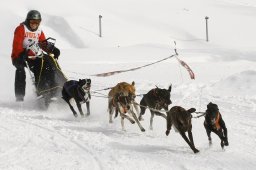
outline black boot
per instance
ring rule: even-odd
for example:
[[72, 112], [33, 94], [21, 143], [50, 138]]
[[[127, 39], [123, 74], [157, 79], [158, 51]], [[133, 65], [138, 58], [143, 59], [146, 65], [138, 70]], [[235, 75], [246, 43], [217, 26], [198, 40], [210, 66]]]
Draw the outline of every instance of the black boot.
[[23, 68], [19, 68], [16, 70], [15, 81], [15, 91], [16, 101], [23, 101], [24, 99], [25, 94], [26, 78], [24, 67]]

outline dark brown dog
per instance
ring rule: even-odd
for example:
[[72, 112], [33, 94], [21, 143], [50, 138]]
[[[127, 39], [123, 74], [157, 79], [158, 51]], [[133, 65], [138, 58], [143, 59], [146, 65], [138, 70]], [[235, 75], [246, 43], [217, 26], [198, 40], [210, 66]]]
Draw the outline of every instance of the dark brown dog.
[[[185, 110], [185, 109], [179, 106], [173, 106], [167, 113], [167, 126], [166, 135], [168, 136], [170, 132], [172, 125], [177, 129], [180, 134], [190, 147], [193, 151], [195, 153], [199, 152], [199, 150], [195, 148], [193, 139], [192, 130], [192, 125], [191, 121], [192, 115], [190, 114], [196, 111], [196, 109], [194, 108], [190, 108], [189, 110]], [[189, 140], [185, 133], [186, 132], [188, 132]]]
[[143, 95], [143, 97], [140, 102], [140, 107], [141, 111], [139, 116], [139, 120], [143, 120], [142, 115], [144, 115], [147, 108], [148, 106], [150, 109], [151, 114], [150, 123], [150, 129], [153, 130], [153, 121], [154, 115], [161, 116], [166, 119], [166, 115], [163, 113], [156, 111], [159, 110], [163, 109], [167, 112], [168, 111], [168, 107], [172, 102], [170, 99], [172, 86], [170, 85], [168, 89], [155, 88], [149, 91], [147, 94]]

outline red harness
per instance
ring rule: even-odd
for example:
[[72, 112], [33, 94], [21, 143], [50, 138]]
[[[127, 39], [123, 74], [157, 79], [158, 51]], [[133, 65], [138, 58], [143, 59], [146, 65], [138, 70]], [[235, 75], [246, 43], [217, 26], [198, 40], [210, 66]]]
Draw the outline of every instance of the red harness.
[[220, 123], [219, 125], [220, 119], [220, 114], [221, 113], [217, 112], [217, 117], [215, 121], [215, 126], [218, 131], [220, 128]]

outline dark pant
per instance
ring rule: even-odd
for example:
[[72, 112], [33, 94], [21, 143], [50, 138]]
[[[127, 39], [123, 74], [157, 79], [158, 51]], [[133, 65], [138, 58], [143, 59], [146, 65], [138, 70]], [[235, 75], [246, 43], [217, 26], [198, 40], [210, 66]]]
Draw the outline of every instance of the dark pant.
[[20, 100], [24, 100], [23, 99], [25, 95], [26, 81], [26, 77], [25, 68], [24, 70], [25, 65], [24, 61], [19, 58], [18, 58], [14, 60], [13, 59], [13, 64], [16, 68], [15, 79], [15, 86], [14, 84], [15, 89], [15, 93], [16, 99]]

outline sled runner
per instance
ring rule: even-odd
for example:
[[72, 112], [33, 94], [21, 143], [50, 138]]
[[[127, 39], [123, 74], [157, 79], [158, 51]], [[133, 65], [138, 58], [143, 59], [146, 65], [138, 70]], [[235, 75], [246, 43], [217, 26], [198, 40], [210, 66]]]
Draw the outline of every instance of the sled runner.
[[35, 90], [38, 97], [38, 99], [43, 99], [45, 106], [48, 107], [50, 102], [54, 99], [62, 98], [61, 97], [61, 93], [63, 85], [67, 80], [67, 79], [61, 70], [57, 59], [52, 52], [55, 47], [54, 48], [56, 39], [50, 38], [49, 38], [45, 40], [45, 41], [37, 43], [38, 42], [31, 42], [31, 43], [28, 48], [33, 51], [36, 55], [33, 60], [31, 56], [29, 56], [25, 61], [31, 77], [34, 85], [35, 85]]

